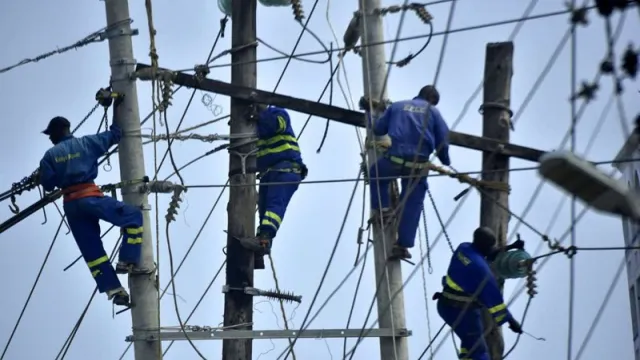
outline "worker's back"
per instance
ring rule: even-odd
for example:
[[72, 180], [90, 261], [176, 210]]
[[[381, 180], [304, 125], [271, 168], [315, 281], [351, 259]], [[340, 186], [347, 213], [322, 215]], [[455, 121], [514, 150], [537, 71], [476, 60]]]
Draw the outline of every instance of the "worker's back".
[[[485, 259], [479, 252], [474, 249], [472, 244], [468, 242], [464, 242], [459, 245], [452, 256], [447, 272], [447, 276], [450, 280], [445, 277], [443, 285], [453, 288], [453, 290], [462, 291], [467, 294], [472, 294], [476, 291], [479, 284], [487, 274], [491, 274], [491, 271]], [[451, 285], [451, 280], [455, 285]]]
[[257, 130], [259, 140], [257, 144], [258, 148], [257, 157], [257, 167], [259, 171], [265, 171], [283, 162], [291, 162], [296, 164], [303, 165], [300, 148], [297, 141], [295, 134], [292, 128], [288, 112], [284, 109], [272, 106], [261, 112], [258, 123]]
[[[383, 117], [389, 117], [378, 124], [386, 129], [380, 128], [375, 132], [387, 133], [391, 139], [390, 155], [408, 159], [412, 159], [417, 155], [419, 161], [427, 161], [434, 150], [439, 150], [439, 157], [442, 162], [448, 162], [448, 146], [447, 142], [449, 129], [438, 109], [431, 105], [426, 100], [419, 98], [396, 102], [391, 105]], [[444, 159], [440, 154], [445, 154]]]
[[119, 142], [121, 135], [121, 131], [119, 127], [112, 125], [110, 130], [94, 135], [89, 135], [77, 138], [70, 135], [47, 151], [42, 159], [40, 168], [42, 173], [43, 186], [48, 190], [52, 190], [53, 187], [64, 188], [77, 184], [93, 182], [98, 174], [98, 159], [106, 153], [111, 146]]

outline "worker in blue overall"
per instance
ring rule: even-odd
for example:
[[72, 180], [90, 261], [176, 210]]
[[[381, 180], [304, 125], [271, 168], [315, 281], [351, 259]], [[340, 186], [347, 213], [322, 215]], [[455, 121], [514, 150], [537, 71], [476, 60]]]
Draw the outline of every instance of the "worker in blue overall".
[[[38, 181], [48, 193], [56, 188], [62, 189], [65, 216], [80, 251], [96, 283], [100, 293], [105, 293], [115, 305], [130, 306], [129, 296], [116, 275], [143, 271], [137, 267], [141, 256], [141, 248], [143, 233], [143, 218], [141, 210], [134, 206], [126, 204], [104, 194], [94, 182], [98, 174], [98, 159], [106, 153], [110, 147], [118, 143], [122, 135], [121, 129], [115, 122], [108, 131], [76, 138], [70, 132], [70, 123], [66, 118], [57, 116], [52, 119], [43, 133], [48, 135], [54, 146], [45, 153], [40, 163], [38, 174]], [[122, 228], [123, 237], [119, 253], [119, 259], [115, 271], [102, 243], [99, 223], [100, 219]]]
[[[482, 321], [482, 308], [486, 308], [498, 327], [507, 322], [511, 330], [519, 334], [523, 332], [521, 326], [508, 310], [497, 282], [490, 268], [487, 257], [491, 257], [498, 251], [503, 251], [496, 249], [496, 237], [492, 230], [484, 226], [475, 230], [473, 234], [473, 241], [461, 243], [453, 254], [447, 273], [442, 279], [443, 291], [434, 295], [432, 299], [437, 300], [437, 310], [442, 319], [449, 325], [461, 341], [459, 358], [466, 360], [490, 360], [487, 346], [484, 338], [485, 333]], [[521, 241], [514, 247], [521, 247], [525, 244]]]
[[256, 159], [256, 165], [260, 180], [258, 204], [259, 216], [259, 224], [256, 238], [249, 242], [242, 245], [255, 252], [254, 269], [265, 269], [264, 255], [270, 254], [272, 242], [281, 226], [288, 205], [300, 183], [307, 175], [307, 168], [303, 162], [299, 145], [291, 125], [289, 114], [285, 109], [273, 106], [257, 105], [256, 109], [257, 133], [258, 137]]
[[[377, 160], [369, 169], [369, 179], [377, 179], [370, 182], [371, 207], [375, 210], [374, 216], [381, 221], [399, 213], [397, 241], [393, 248], [390, 259], [411, 259], [409, 249], [413, 247], [426, 193], [428, 189], [427, 176], [430, 155], [435, 151], [442, 164], [450, 165], [448, 136], [449, 128], [436, 106], [440, 97], [434, 86], [429, 85], [422, 88], [417, 96], [411, 100], [395, 102], [388, 107], [380, 118], [371, 124], [372, 133], [377, 136], [389, 135], [391, 142], [390, 146], [384, 155]], [[390, 204], [390, 195], [388, 190], [392, 181], [402, 176], [401, 183], [402, 189], [399, 203], [405, 205], [399, 209], [391, 209]]]

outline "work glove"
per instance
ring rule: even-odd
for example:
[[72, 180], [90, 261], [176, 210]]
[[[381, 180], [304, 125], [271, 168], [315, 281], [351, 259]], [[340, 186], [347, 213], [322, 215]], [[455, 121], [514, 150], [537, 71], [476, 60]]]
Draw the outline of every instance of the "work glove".
[[509, 329], [515, 333], [520, 334], [524, 333], [523, 332], [521, 325], [518, 321], [512, 318], [511, 318], [508, 323]]

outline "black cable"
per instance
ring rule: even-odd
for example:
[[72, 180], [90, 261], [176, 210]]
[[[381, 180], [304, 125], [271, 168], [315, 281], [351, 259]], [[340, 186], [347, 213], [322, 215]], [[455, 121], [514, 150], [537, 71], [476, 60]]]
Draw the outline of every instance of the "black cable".
[[[263, 186], [271, 186], [291, 184], [299, 184], [303, 185], [318, 184], [326, 184], [348, 182], [354, 182], [365, 181], [360, 178], [340, 178], [338, 179], [314, 180], [306, 180], [302, 182], [275, 182], [267, 184], [263, 184]], [[634, 163], [640, 161], [640, 158], [633, 158], [631, 159], [626, 159], [592, 162], [595, 165], [604, 165], [615, 164]], [[194, 189], [221, 188], [226, 186], [223, 184], [195, 184], [184, 186], [188, 189]], [[495, 169], [487, 172], [479, 171], [458, 172], [457, 175], [477, 175], [506, 171], [503, 169]], [[405, 179], [418, 177], [417, 175], [411, 176], [410, 175], [397, 177], [393, 176], [379, 177], [373, 177], [369, 180]], [[532, 171], [539, 169], [539, 166], [530, 166], [532, 167], [512, 168], [505, 170], [511, 172]], [[451, 175], [443, 174], [429, 174], [427, 178], [436, 177], [451, 177]], [[227, 185], [233, 187], [241, 187], [250, 186], [252, 185], [240, 184]], [[520, 215], [516, 217], [522, 218], [526, 216]], [[204, 155], [203, 155], [195, 159], [201, 159]]]
[[[570, 137], [570, 151], [574, 153], [576, 149], [577, 133], [577, 110], [576, 103], [577, 99], [575, 96], [577, 89], [577, 22], [572, 20], [571, 29], [571, 43], [570, 66], [570, 88], [571, 94], [570, 110], [571, 114]], [[569, 259], [569, 293], [567, 343], [567, 360], [572, 360], [573, 348], [574, 314], [575, 310], [575, 286], [576, 268], [574, 256]], [[571, 222], [570, 235], [571, 246], [576, 246], [576, 230], [575, 223], [577, 198], [574, 194], [571, 199], [570, 208], [570, 218]], [[575, 10], [577, 2], [576, 0], [571, 0], [571, 8]]]
[[[226, 187], [223, 187], [219, 194], [206, 217], [203, 222], [191, 243], [189, 247], [183, 256], [175, 271], [172, 271], [171, 276], [168, 283], [159, 295], [159, 299], [161, 300], [173, 282], [178, 273], [186, 261], [187, 257], [188, 257], [212, 216], [225, 191]], [[121, 355], [120, 359], [123, 359], [131, 347], [133, 343], [129, 343]], [[208, 291], [209, 287], [213, 284], [217, 276], [217, 273], [209, 286], [206, 291]], [[186, 321], [190, 321], [189, 320], [193, 314], [193, 312], [188, 316]], [[229, 182], [227, 179], [227, 185]], [[168, 351], [168, 347], [165, 351]], [[170, 343], [173, 344], [173, 341]]]
[[[329, 105], [333, 105], [333, 62], [332, 60], [333, 58], [330, 54], [329, 59], [330, 59], [329, 64], [330, 81], [329, 100]], [[315, 153], [320, 153], [323, 146], [328, 135], [328, 132], [330, 125], [331, 120], [327, 118], [326, 121], [325, 126], [321, 140], [319, 145]], [[333, 49], [333, 43], [330, 43], [330, 49]]]
[[[367, 257], [364, 257], [357, 282], [355, 287], [351, 305], [345, 328], [349, 329], [356, 303], [365, 268], [366, 268]], [[343, 356], [346, 357], [347, 337], [343, 341]], [[370, 237], [369, 231], [366, 238], [367, 244]], [[363, 201], [363, 206], [365, 203]]]
[[[226, 259], [221, 265], [208, 285], [188, 316], [185, 321], [185, 323], [189, 321], [210, 290], [213, 285], [218, 277], [225, 266], [227, 262], [226, 263]], [[163, 352], [163, 356], [166, 356], [167, 353], [172, 346], [176, 340], [172, 340], [167, 346]], [[124, 354], [119, 358], [122, 360], [124, 356]]]
[[434, 78], [432, 85], [435, 87], [439, 78], [443, 63], [447, 44], [448, 44], [448, 37], [449, 37], [457, 2], [456, 0], [452, 0], [450, 6], [449, 13], [446, 25], [445, 32], [441, 48], [440, 53], [436, 67]]
[[[356, 182], [349, 200], [346, 211], [331, 253], [323, 274], [304, 318], [300, 326], [300, 330], [296, 334], [296, 335], [286, 349], [280, 354], [276, 360], [279, 360], [286, 353], [285, 360], [291, 353], [308, 319], [321, 290], [335, 255], [343, 233], [355, 196], [358, 186], [358, 182]], [[361, 175], [359, 171], [358, 178]]]
[[[565, 15], [571, 13], [571, 10], [560, 10], [556, 11], [535, 15], [530, 15], [517, 18], [470, 26], [453, 29], [448, 32], [444, 31], [411, 36], [400, 38], [396, 40], [389, 40], [371, 43], [364, 46], [358, 46], [359, 49], [367, 47], [390, 44], [397, 42], [402, 42], [427, 38], [431, 36], [440, 36], [446, 33], [453, 34], [484, 29], [487, 28], [512, 24], [520, 24], [527, 21], [544, 19], [557, 16]], [[275, 61], [287, 59], [289, 57], [282, 56], [262, 59], [254, 61], [246, 61], [214, 65], [208, 67], [211, 69], [215, 68], [228, 67], [235, 65], [243, 65], [251, 63], [257, 63]], [[297, 56], [308, 56], [322, 54], [326, 52], [317, 50], [309, 52], [297, 54]], [[339, 53], [348, 50], [345, 48], [336, 48], [332, 51]], [[176, 71], [180, 72], [186, 72], [193, 71], [192, 67]], [[584, 10], [592, 10], [596, 6], [588, 6]]]
[[[197, 354], [202, 360], [207, 360], [205, 356], [201, 353], [185, 330], [185, 324], [182, 320], [177, 299], [177, 293], [175, 281], [172, 277], [170, 284], [172, 289], [173, 297], [172, 295], [175, 313], [179, 323], [181, 330], [190, 346]], [[173, 254], [171, 246], [170, 235], [170, 222], [171, 221], [167, 220], [165, 228], [165, 233], [168, 252], [169, 257], [170, 271], [171, 275], [175, 273], [174, 269]]]
[[[277, 81], [273, 91], [275, 93], [281, 82], [287, 70], [300, 43], [305, 31], [318, 4], [319, 0], [315, 0], [311, 10], [303, 26], [301, 22], [302, 28], [293, 48], [290, 55], [286, 56], [287, 61]], [[319, 53], [324, 53], [328, 51], [325, 46], [325, 50]], [[299, 57], [304, 55], [298, 54]], [[332, 54], [329, 52], [329, 57]]]
[[[525, 217], [532, 208], [541, 193], [542, 189], [546, 182], [544, 179], [541, 179], [535, 189], [523, 211], [520, 215], [521, 217]], [[582, 118], [591, 102], [585, 99], [577, 110], [576, 117], [576, 121], [580, 121]], [[622, 32], [625, 21], [625, 13], [623, 13], [620, 18], [614, 35], [616, 43]], [[508, 239], [508, 242], [512, 241], [521, 225], [521, 224], [518, 220], [514, 226]], [[570, 137], [570, 130], [568, 130], [557, 148], [564, 148]], [[602, 76], [600, 68], [595, 74], [593, 82], [597, 84]], [[606, 115], [603, 115], [600, 121], [605, 121]]]
[[[54, 360], [63, 360], [68, 352], [75, 337], [83, 321], [94, 298], [98, 291], [97, 285], [93, 291], [87, 303], [80, 316], [76, 322], [72, 330], [68, 336], [59, 352]], [[110, 256], [110, 259], [114, 258], [114, 257], [119, 250], [119, 246], [122, 235], [116, 242]]]
[[[172, 153], [171, 152], [171, 146], [173, 143], [174, 139], [168, 138], [167, 141], [167, 149], [164, 154], [157, 168], [156, 173], [154, 176], [154, 180], [156, 180], [160, 170], [162, 167], [167, 157], [167, 155], [171, 155], [171, 162], [174, 167], [174, 172], [175, 170], [177, 174], [177, 167], [174, 162]], [[227, 23], [226, 19], [229, 17], [226, 16], [221, 20], [220, 25], [221, 25], [217, 35], [211, 48], [205, 63], [208, 63], [211, 58], [216, 47], [225, 30], [225, 28]], [[176, 127], [175, 132], [178, 132], [194, 99], [197, 89], [193, 89], [189, 99], [178, 124]], [[169, 138], [169, 133], [168, 124], [166, 124], [167, 135]]]
[[33, 294], [42, 274], [45, 267], [47, 263], [52, 250], [54, 245], [55, 244], [61, 229], [64, 222], [64, 216], [60, 222], [56, 231], [51, 241], [51, 243], [47, 251], [44, 259], [41, 265], [35, 280], [19, 315], [9, 337], [1, 355], [0, 356], [0, 360], [4, 359], [4, 358], [13, 339], [24, 315], [29, 304]]

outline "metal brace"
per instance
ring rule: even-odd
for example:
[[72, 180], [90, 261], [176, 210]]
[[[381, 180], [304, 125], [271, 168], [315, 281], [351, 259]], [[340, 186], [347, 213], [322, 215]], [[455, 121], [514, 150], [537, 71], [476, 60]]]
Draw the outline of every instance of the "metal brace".
[[100, 41], [108, 40], [116, 37], [123, 36], [135, 36], [139, 35], [139, 30], [135, 28], [131, 28], [127, 29], [121, 27], [119, 28], [114, 28], [106, 31], [100, 34]]
[[241, 153], [237, 151], [233, 150], [229, 150], [229, 153], [235, 155], [239, 156], [241, 160], [241, 165], [242, 175], [246, 175], [246, 159], [250, 156], [255, 155], [253, 154], [257, 153], [258, 149], [254, 149], [247, 153]]

